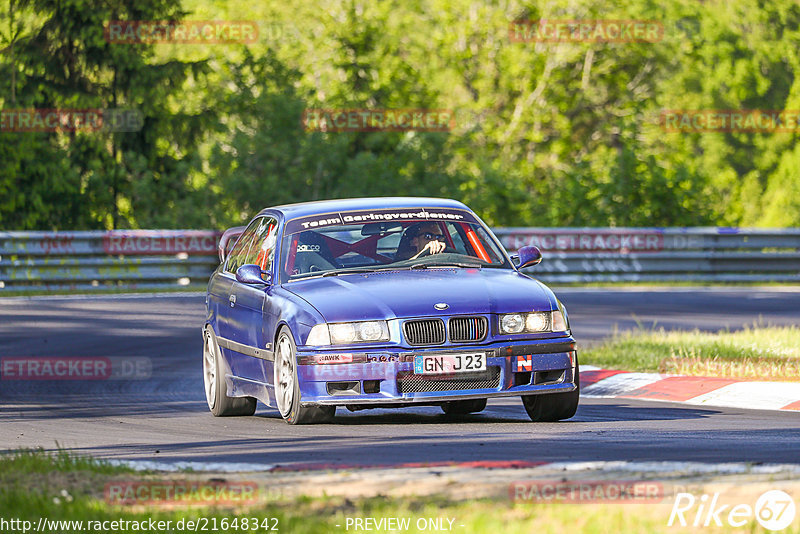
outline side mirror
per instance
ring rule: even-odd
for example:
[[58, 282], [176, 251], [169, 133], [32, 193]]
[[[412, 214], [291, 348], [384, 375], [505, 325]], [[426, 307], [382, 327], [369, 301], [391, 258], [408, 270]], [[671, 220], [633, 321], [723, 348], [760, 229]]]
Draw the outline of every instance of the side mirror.
[[542, 260], [542, 255], [539, 249], [534, 246], [526, 246], [519, 249], [518, 253], [519, 261], [518, 269], [533, 266], [539, 264]]
[[[271, 284], [271, 275], [261, 270], [261, 268], [257, 265], [251, 264], [247, 264], [239, 267], [236, 272], [236, 280], [245, 284], [250, 284], [267, 285]], [[262, 277], [262, 275], [266, 275], [266, 277]]]

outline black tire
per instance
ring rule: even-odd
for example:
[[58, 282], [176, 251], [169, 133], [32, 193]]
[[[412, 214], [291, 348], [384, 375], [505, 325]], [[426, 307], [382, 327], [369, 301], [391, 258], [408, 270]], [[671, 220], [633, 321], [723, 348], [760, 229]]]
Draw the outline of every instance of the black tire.
[[484, 410], [487, 404], [487, 399], [483, 398], [484, 399], [476, 399], [453, 401], [449, 401], [442, 404], [441, 407], [444, 413], [450, 415], [462, 415], [480, 412]]
[[278, 335], [276, 346], [274, 368], [274, 380], [276, 403], [278, 410], [285, 421], [292, 425], [330, 422], [335, 413], [335, 406], [301, 406], [301, 397], [297, 373], [296, 354], [296, 345], [289, 329], [283, 326]]
[[256, 399], [252, 397], [232, 397], [228, 395], [227, 385], [224, 376], [225, 365], [213, 330], [209, 327], [205, 329], [204, 338], [203, 372], [206, 397], [210, 411], [215, 416], [252, 416], [256, 410]]
[[576, 359], [575, 376], [576, 389], [572, 392], [551, 394], [535, 395], [529, 395], [521, 397], [523, 404], [531, 420], [535, 422], [553, 422], [571, 418], [575, 415], [579, 402], [580, 387], [579, 370], [579, 366]]

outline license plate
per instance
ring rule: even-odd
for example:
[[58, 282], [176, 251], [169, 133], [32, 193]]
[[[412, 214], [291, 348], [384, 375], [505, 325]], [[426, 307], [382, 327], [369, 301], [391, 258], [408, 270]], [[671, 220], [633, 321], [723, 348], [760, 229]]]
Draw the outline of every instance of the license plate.
[[487, 370], [486, 353], [469, 353], [467, 354], [425, 355], [416, 355], [414, 361], [414, 374], [436, 374], [453, 373], [477, 371], [483, 371]]

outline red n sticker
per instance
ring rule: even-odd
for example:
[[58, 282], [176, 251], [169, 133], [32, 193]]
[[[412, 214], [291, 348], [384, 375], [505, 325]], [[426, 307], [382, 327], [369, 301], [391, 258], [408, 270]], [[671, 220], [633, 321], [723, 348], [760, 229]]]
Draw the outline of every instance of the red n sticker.
[[522, 355], [516, 357], [516, 365], [514, 370], [518, 372], [521, 371], [532, 371], [532, 355]]

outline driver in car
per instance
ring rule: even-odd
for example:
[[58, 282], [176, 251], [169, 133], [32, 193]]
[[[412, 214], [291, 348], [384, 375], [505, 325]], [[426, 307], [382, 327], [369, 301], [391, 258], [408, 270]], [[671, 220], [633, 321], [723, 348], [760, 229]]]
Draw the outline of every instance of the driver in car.
[[415, 259], [424, 253], [433, 254], [437, 254], [442, 252], [446, 249], [445, 236], [441, 233], [441, 229], [437, 223], [420, 223], [410, 229], [413, 236], [410, 242], [411, 246], [416, 250], [416, 253], [408, 259]]

